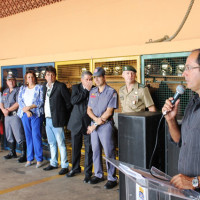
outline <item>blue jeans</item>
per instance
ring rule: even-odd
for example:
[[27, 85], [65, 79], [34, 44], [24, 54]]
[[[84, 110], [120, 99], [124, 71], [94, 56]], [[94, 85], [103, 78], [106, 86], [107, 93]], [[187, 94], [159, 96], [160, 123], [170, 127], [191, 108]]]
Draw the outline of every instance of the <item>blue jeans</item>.
[[57, 167], [58, 163], [58, 153], [57, 144], [60, 151], [61, 163], [61, 167], [64, 168], [68, 168], [69, 164], [67, 160], [67, 154], [65, 142], [64, 129], [63, 127], [53, 127], [52, 120], [51, 118], [46, 118], [46, 131], [49, 145], [50, 145], [51, 158], [50, 163], [51, 166]]
[[38, 117], [34, 116], [34, 115], [28, 118], [26, 113], [24, 113], [21, 119], [24, 127], [25, 134], [27, 146], [27, 160], [30, 161], [34, 160], [34, 154], [37, 161], [39, 162], [43, 161], [43, 153], [42, 142], [41, 131], [42, 117]]

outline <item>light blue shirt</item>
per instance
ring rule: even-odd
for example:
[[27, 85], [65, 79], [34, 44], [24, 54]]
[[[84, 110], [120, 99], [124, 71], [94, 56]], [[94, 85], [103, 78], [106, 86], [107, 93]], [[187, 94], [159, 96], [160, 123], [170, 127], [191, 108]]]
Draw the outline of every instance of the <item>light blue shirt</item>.
[[91, 107], [94, 114], [95, 115], [98, 117], [102, 117], [101, 116], [107, 109], [108, 108], [112, 108], [117, 109], [118, 107], [118, 102], [117, 93], [114, 89], [107, 85], [106, 84], [104, 89], [100, 94], [97, 87], [92, 88], [90, 92], [88, 106]]

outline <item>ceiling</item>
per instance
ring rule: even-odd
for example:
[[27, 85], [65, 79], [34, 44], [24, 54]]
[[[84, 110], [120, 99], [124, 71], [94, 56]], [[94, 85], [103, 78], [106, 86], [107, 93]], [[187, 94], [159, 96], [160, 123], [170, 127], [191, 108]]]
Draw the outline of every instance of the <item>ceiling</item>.
[[62, 1], [63, 0], [0, 0], [0, 18], [2, 18], [17, 14], [21, 12], [24, 12], [33, 9], [37, 8], [51, 4]]

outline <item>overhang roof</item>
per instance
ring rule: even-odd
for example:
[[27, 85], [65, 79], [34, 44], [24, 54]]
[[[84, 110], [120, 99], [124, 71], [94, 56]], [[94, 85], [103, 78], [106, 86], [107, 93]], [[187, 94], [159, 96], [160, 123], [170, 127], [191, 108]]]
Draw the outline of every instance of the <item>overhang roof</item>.
[[62, 1], [63, 0], [0, 0], [0, 18], [8, 17], [9, 16], [26, 11], [51, 4]]

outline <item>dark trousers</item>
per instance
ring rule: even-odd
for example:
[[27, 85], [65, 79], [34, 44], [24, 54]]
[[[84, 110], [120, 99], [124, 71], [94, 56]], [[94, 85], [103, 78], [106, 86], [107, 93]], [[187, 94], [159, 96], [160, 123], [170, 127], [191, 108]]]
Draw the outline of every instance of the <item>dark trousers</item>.
[[92, 165], [93, 163], [92, 158], [92, 154], [91, 139], [90, 135], [84, 135], [83, 136], [82, 131], [79, 132], [75, 134], [72, 133], [72, 170], [79, 170], [80, 168], [81, 149], [82, 147], [82, 137], [84, 137], [85, 153], [85, 157], [84, 170], [85, 176], [91, 176], [92, 174]]

